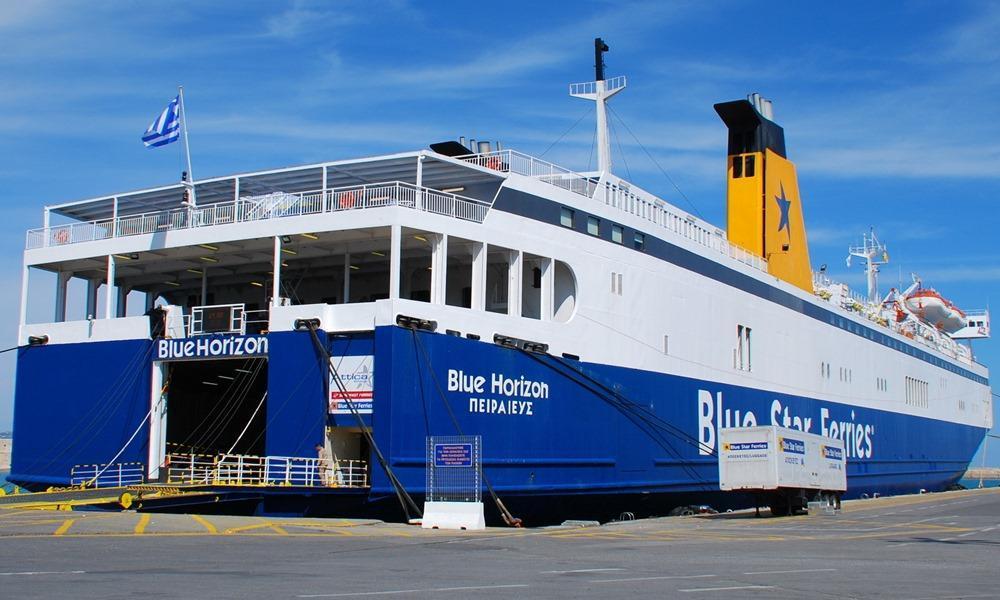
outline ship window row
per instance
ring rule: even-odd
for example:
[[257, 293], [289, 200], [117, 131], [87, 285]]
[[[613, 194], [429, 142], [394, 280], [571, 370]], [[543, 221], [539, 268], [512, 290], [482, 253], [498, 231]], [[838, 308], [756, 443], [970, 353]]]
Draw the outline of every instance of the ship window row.
[[907, 376], [905, 379], [905, 400], [906, 404], [912, 406], [920, 408], [928, 408], [929, 404], [929, 386], [928, 382]]
[[989, 384], [985, 378], [960, 367], [948, 361], [939, 358], [910, 344], [889, 335], [857, 323], [850, 319], [846, 319], [830, 311], [828, 317], [828, 322], [838, 328], [855, 334], [948, 371], [970, 379], [984, 385]]
[[[584, 229], [586, 233], [592, 236], [609, 240], [613, 243], [625, 246], [628, 239], [628, 229], [622, 225], [612, 222], [609, 227], [604, 226], [601, 218], [593, 215], [586, 215]], [[559, 222], [561, 226], [571, 229], [577, 229], [577, 216], [575, 210], [567, 207], [561, 207]], [[646, 237], [644, 233], [633, 230], [631, 240], [632, 248], [639, 251], [646, 251]], [[695, 227], [696, 229], [707, 234], [703, 229]]]
[[[818, 319], [827, 321], [834, 326], [879, 344], [898, 351], [983, 385], [989, 385], [986, 378], [887, 334], [845, 318], [832, 311], [817, 307], [806, 306], [804, 311], [782, 302], [786, 306]], [[655, 206], [655, 217], [649, 220], [686, 237], [704, 243], [713, 238], [712, 234], [690, 220]], [[560, 223], [565, 227], [576, 230], [575, 210], [562, 206], [561, 211]], [[633, 229], [632, 247], [639, 251], [648, 252], [645, 233]], [[608, 204], [620, 207], [620, 203], [616, 200]], [[747, 289], [734, 283], [730, 283], [742, 289]], [[634, 196], [630, 192], [625, 196]]]

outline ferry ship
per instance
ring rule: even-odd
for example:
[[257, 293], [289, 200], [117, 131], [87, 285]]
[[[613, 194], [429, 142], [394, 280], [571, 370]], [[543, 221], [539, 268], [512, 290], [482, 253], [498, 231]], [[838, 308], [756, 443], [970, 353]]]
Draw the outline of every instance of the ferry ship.
[[[728, 132], [726, 230], [709, 223], [613, 174], [605, 111], [607, 100], [627, 87], [625, 77], [605, 78], [602, 43], [597, 44], [595, 81], [570, 86], [570, 95], [596, 102], [599, 170], [580, 173], [490, 142], [459, 139], [412, 151], [211, 178], [45, 206], [42, 227], [26, 232], [16, 377], [12, 480], [33, 489], [106, 480], [213, 485], [259, 513], [392, 513], [402, 492], [419, 499], [426, 492], [427, 436], [481, 436], [483, 476], [512, 514], [611, 519], [621, 513], [663, 514], [678, 505], [727, 502], [719, 492], [716, 453], [719, 428], [774, 424], [844, 440], [848, 461], [849, 496], [942, 490], [958, 481], [993, 421], [988, 372], [963, 340], [990, 336], [986, 311], [957, 312], [961, 327], [940, 328], [914, 311], [912, 290], [862, 296], [812, 270], [796, 173], [769, 101], [758, 96], [714, 105]], [[46, 322], [27, 322], [28, 306], [40, 301], [28, 280], [34, 271], [54, 274], [55, 315]], [[877, 275], [880, 244], [873, 238], [851, 253], [865, 259], [871, 284]], [[323, 459], [337, 465], [318, 482], [311, 475]], [[85, 306], [85, 319], [66, 318], [73, 306]]]

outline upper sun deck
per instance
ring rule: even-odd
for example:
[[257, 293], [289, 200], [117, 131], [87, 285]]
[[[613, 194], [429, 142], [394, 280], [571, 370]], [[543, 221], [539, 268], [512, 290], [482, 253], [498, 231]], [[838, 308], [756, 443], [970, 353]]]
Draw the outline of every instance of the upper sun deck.
[[[44, 207], [43, 227], [27, 231], [26, 251], [181, 230], [388, 206], [399, 206], [482, 223], [500, 185], [511, 173], [548, 184], [649, 222], [668, 232], [687, 239], [761, 271], [767, 271], [766, 261], [728, 242], [723, 231], [612, 175], [582, 174], [516, 151], [505, 150], [451, 157], [424, 151], [300, 166], [207, 179], [193, 183], [196, 205], [185, 204], [186, 184], [181, 183]], [[52, 223], [53, 215], [66, 222]]]

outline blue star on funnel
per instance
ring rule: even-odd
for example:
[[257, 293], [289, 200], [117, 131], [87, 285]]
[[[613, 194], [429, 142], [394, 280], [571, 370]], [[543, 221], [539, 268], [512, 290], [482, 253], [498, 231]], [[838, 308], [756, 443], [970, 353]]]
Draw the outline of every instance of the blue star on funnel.
[[790, 235], [789, 212], [791, 201], [786, 199], [782, 184], [780, 187], [780, 195], [775, 197], [780, 213], [778, 231], [785, 229]]

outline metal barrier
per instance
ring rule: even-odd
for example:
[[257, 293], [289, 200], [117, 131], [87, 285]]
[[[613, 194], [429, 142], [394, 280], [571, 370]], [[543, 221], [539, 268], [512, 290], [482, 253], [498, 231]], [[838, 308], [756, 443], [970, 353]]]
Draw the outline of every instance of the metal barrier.
[[145, 464], [137, 462], [124, 463], [81, 465], [72, 466], [70, 481], [73, 486], [102, 487], [120, 487], [128, 485], [140, 484], [145, 481]]
[[249, 486], [287, 486], [365, 488], [369, 487], [367, 462], [359, 460], [343, 460], [325, 461], [317, 458], [223, 454], [212, 456], [192, 454], [170, 454], [168, 458], [168, 484]]

